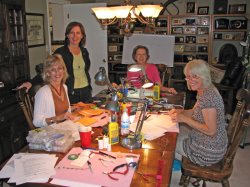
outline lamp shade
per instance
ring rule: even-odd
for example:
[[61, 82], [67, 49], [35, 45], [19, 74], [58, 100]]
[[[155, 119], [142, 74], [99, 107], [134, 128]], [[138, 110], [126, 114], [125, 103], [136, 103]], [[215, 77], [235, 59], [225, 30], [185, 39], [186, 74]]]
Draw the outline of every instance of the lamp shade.
[[112, 100], [108, 102], [107, 103], [105, 106], [105, 108], [114, 112], [119, 112], [120, 111], [120, 107], [118, 101], [112, 101]]
[[95, 14], [98, 19], [113, 19], [115, 16], [114, 12], [110, 9], [112, 8], [106, 7], [95, 7], [93, 8], [92, 9], [92, 10]]
[[106, 73], [104, 68], [100, 67], [99, 72], [96, 73], [95, 77], [95, 81], [98, 85], [99, 84], [103, 85], [107, 83], [107, 78]]
[[117, 6], [113, 7], [110, 7], [110, 8], [113, 12], [116, 18], [126, 18], [128, 15], [133, 6]]
[[151, 17], [155, 18], [158, 17], [159, 14], [163, 7], [159, 5], [139, 5], [137, 6], [144, 17]]

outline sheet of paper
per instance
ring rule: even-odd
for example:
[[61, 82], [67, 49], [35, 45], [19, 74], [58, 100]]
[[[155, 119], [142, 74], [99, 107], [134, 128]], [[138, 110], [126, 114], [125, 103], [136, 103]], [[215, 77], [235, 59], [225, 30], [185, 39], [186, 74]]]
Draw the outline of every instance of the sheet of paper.
[[50, 177], [55, 174], [54, 166], [58, 158], [54, 155], [44, 154], [28, 154], [28, 153], [23, 155], [19, 158], [13, 160], [14, 164], [14, 167], [13, 172], [8, 182], [16, 183], [17, 185], [28, 182], [47, 182]]
[[[147, 140], [152, 140], [157, 138], [163, 136], [165, 132], [179, 132], [179, 127], [178, 123], [174, 123], [171, 119], [169, 115], [165, 114], [150, 114], [150, 117], [144, 121], [141, 133], [142, 132]], [[131, 123], [130, 127], [130, 131], [135, 132], [136, 127], [139, 116], [139, 112], [137, 112], [136, 115], [131, 120], [134, 118], [133, 123]]]

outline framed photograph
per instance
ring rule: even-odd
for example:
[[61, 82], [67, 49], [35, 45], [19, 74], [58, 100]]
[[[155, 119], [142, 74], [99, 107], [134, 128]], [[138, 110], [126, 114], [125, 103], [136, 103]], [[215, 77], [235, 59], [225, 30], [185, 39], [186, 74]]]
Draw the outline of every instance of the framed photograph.
[[197, 30], [197, 34], [202, 35], [204, 34], [208, 34], [209, 32], [209, 28], [207, 27], [198, 27]]
[[184, 41], [185, 41], [183, 36], [176, 36], [175, 39], [175, 43], [184, 43]]
[[118, 47], [115, 45], [109, 45], [108, 47], [108, 51], [111, 52], [117, 52], [118, 51]]
[[186, 11], [186, 13], [195, 14], [196, 10], [196, 3], [194, 2], [187, 2]]
[[43, 14], [33, 13], [26, 13], [27, 34], [28, 45], [29, 49], [31, 47], [44, 46], [45, 44], [45, 40], [44, 23], [44, 16]]
[[185, 34], [196, 34], [196, 28], [194, 27], [184, 27], [183, 32]]
[[246, 4], [233, 4], [229, 5], [229, 14], [242, 14], [246, 13]]
[[208, 15], [209, 11], [209, 7], [207, 6], [205, 7], [198, 7], [198, 15]]
[[174, 34], [183, 34], [183, 28], [181, 27], [174, 27], [171, 29], [171, 33]]
[[196, 43], [196, 36], [186, 36], [186, 43], [192, 43], [190, 44], [195, 43]]

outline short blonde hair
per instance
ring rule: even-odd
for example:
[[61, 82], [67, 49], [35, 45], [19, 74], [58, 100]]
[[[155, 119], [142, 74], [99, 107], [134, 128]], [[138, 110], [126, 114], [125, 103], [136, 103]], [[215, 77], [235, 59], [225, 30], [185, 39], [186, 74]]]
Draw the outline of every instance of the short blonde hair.
[[50, 76], [49, 78], [48, 73], [53, 65], [57, 63], [63, 66], [64, 71], [63, 80], [62, 78], [62, 83], [65, 83], [67, 78], [68, 78], [68, 75], [66, 67], [63, 59], [61, 55], [59, 54], [52, 54], [54, 55], [49, 55], [46, 59], [44, 64], [43, 69], [42, 77], [45, 83], [50, 83]]
[[[187, 71], [189, 70], [191, 74], [195, 75], [201, 78], [203, 83], [203, 86], [206, 87], [210, 86], [212, 83], [210, 71], [210, 69], [206, 61], [200, 59], [196, 59], [187, 63], [184, 69], [184, 73], [186, 77], [187, 75]], [[190, 90], [190, 87], [187, 81], [187, 85]]]

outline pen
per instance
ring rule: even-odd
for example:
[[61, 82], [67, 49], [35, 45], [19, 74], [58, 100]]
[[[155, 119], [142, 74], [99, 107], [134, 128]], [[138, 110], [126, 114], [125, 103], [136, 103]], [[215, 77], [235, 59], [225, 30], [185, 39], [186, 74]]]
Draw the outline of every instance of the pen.
[[116, 157], [101, 151], [99, 151], [99, 154], [104, 155], [110, 157], [114, 159], [116, 159]]
[[87, 163], [91, 173], [93, 173], [92, 166], [91, 162], [88, 160]]
[[98, 150], [96, 148], [86, 147], [86, 148], [81, 146], [82, 149], [85, 150]]

